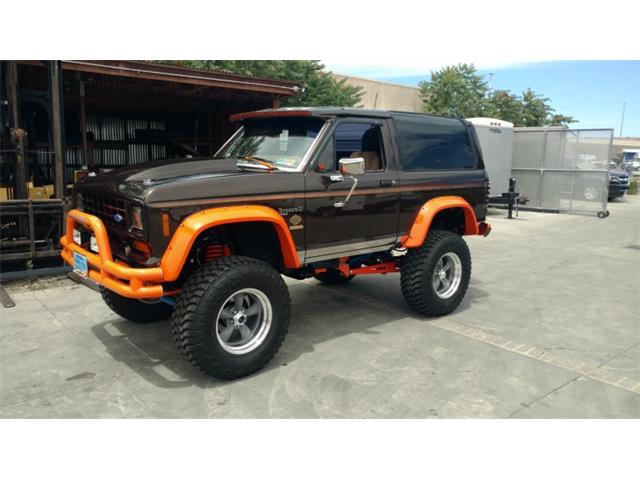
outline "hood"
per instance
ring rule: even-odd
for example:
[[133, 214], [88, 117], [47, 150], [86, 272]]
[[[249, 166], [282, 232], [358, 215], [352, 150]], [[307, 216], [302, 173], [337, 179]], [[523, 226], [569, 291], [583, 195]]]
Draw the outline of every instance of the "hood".
[[[289, 183], [299, 183], [293, 178], [301, 175], [276, 170], [268, 171], [239, 170], [236, 166], [236, 159], [193, 158], [164, 160], [117, 169], [98, 175], [85, 177], [76, 184], [77, 191], [142, 200], [146, 203], [164, 202], [179, 200], [187, 203], [191, 200], [215, 197], [222, 197], [236, 195], [240, 192], [251, 194], [290, 189]], [[304, 185], [297, 185], [299, 190]]]
[[139, 182], [149, 186], [173, 180], [186, 179], [190, 177], [206, 175], [215, 176], [241, 174], [236, 167], [236, 159], [187, 158], [189, 159], [172, 159], [156, 161], [143, 164], [116, 169], [99, 176], [106, 181], [115, 180], [122, 182]]
[[615, 169], [613, 170], [609, 170], [609, 175], [612, 176], [621, 177], [625, 177], [629, 176], [629, 173], [627, 171], [619, 169]]

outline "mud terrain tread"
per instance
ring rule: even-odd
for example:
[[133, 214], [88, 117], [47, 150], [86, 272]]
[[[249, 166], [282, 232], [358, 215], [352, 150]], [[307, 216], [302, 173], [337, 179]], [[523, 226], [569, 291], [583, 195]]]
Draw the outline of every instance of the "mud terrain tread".
[[[421, 314], [432, 317], [445, 315], [456, 309], [463, 299], [468, 287], [471, 271], [471, 256], [466, 242], [458, 235], [452, 232], [444, 230], [431, 230], [422, 246], [410, 250], [402, 261], [401, 268], [401, 290], [406, 303], [414, 310]], [[425, 271], [433, 268], [441, 255], [445, 253], [441, 248], [444, 243], [449, 243], [450, 239], [455, 241], [460, 248], [461, 258], [463, 265], [463, 277], [459, 290], [452, 298], [445, 301], [436, 297], [432, 290], [429, 280], [425, 278]], [[464, 268], [466, 262], [468, 267]]]
[[[233, 379], [248, 375], [260, 369], [272, 359], [279, 349], [287, 333], [291, 309], [288, 289], [278, 272], [268, 264], [254, 258], [239, 256], [228, 256], [204, 265], [195, 272], [184, 285], [183, 290], [178, 297], [172, 317], [172, 330], [173, 338], [180, 352], [197, 368], [216, 378], [225, 379]], [[281, 306], [285, 310], [280, 321], [285, 323], [278, 328], [274, 324], [277, 336], [257, 361], [248, 366], [230, 367], [210, 352], [204, 342], [203, 319], [197, 317], [197, 309], [207, 291], [212, 288], [221, 293], [213, 295], [220, 297], [225, 286], [225, 281], [236, 269], [248, 266], [256, 274], [270, 276], [273, 284], [279, 291], [278, 298], [269, 298], [273, 306], [274, 302], [282, 302]], [[210, 312], [211, 320], [216, 313]]]

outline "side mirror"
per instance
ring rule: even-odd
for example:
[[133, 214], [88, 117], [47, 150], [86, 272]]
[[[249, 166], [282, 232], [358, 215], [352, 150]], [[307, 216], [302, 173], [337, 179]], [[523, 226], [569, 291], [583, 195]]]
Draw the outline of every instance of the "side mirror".
[[360, 157], [354, 158], [343, 158], [339, 160], [339, 171], [344, 175], [360, 175], [365, 173], [365, 162], [364, 158]]

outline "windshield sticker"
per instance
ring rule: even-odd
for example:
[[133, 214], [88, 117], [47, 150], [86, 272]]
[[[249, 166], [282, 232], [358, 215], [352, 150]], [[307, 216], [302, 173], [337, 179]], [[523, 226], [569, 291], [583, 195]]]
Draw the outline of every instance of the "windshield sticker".
[[288, 144], [289, 130], [287, 129], [283, 129], [282, 132], [279, 137], [280, 141], [280, 150], [283, 151], [287, 151], [288, 149]]
[[276, 165], [279, 165], [289, 167], [295, 167], [297, 163], [297, 159], [295, 158], [278, 158], [275, 162]]

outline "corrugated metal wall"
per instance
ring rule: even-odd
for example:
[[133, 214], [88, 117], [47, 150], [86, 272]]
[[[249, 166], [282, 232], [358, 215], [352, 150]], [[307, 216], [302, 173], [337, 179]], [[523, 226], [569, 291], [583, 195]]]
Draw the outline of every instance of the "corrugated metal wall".
[[414, 112], [422, 112], [422, 102], [418, 88], [366, 79], [336, 74], [331, 75], [338, 80], [346, 79], [346, 83], [350, 85], [363, 87], [363, 94], [359, 107], [374, 109], [381, 109]]
[[[92, 157], [93, 165], [102, 168], [115, 168], [130, 165], [139, 164], [167, 157], [167, 139], [166, 122], [157, 120], [126, 119], [90, 116], [87, 119], [87, 135], [89, 139], [89, 152]], [[69, 184], [74, 182], [74, 171], [80, 169], [88, 163], [84, 161], [82, 147], [78, 145], [67, 145], [65, 152], [65, 182]], [[40, 171], [39, 177], [42, 183], [53, 183], [52, 172], [53, 153], [47, 147], [39, 147], [34, 151], [30, 153], [35, 156], [37, 166]], [[144, 132], [153, 132], [151, 138]]]

